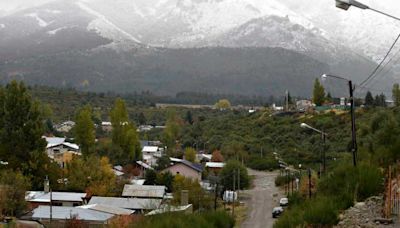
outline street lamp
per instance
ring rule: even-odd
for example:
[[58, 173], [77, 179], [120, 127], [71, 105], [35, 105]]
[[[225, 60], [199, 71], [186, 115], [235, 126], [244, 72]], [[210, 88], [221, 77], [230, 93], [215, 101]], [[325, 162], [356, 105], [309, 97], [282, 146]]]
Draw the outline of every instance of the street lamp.
[[355, 0], [335, 0], [336, 2], [336, 7], [345, 10], [347, 10], [352, 6], [360, 9], [367, 10], [367, 9], [378, 13], [392, 18], [400, 21], [400, 18], [394, 16], [383, 12], [375, 9], [371, 8], [368, 6]]
[[323, 142], [323, 171], [325, 174], [326, 168], [326, 147], [325, 149], [326, 139], [327, 133], [326, 133], [322, 131], [312, 127], [305, 123], [301, 123], [300, 127], [301, 126], [303, 128], [307, 128], [312, 130], [320, 134], [321, 134], [321, 135]]
[[324, 74], [321, 76], [323, 80], [324, 79], [328, 78], [328, 77], [337, 79], [347, 81], [348, 85], [349, 85], [350, 105], [351, 111], [350, 109], [351, 117], [351, 121], [352, 141], [352, 146], [353, 164], [355, 168], [357, 165], [357, 150], [356, 129], [355, 119], [354, 104], [354, 98], [353, 93], [355, 89], [352, 84], [352, 81], [343, 77], [335, 75]]

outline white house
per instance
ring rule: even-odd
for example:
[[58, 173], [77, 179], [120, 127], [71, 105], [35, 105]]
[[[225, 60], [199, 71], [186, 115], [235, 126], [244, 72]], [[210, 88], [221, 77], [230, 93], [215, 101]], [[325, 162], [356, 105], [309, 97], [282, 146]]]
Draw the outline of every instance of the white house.
[[157, 162], [157, 159], [162, 156], [163, 150], [163, 149], [157, 146], [144, 146], [142, 150], [143, 161], [151, 166], [155, 166]]
[[64, 164], [72, 159], [72, 155], [81, 155], [80, 151], [80, 147], [76, 144], [67, 142], [66, 143], [65, 138], [51, 137], [43, 137], [47, 142], [46, 151], [47, 155], [61, 166], [65, 165]]

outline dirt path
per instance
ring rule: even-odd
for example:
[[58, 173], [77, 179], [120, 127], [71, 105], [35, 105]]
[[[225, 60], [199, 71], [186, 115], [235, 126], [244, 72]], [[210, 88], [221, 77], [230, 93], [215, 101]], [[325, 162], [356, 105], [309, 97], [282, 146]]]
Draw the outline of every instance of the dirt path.
[[282, 195], [278, 188], [276, 188], [274, 183], [275, 177], [279, 174], [276, 172], [264, 172], [252, 170], [249, 169], [249, 175], [253, 175], [255, 177], [254, 182], [254, 188], [242, 192], [244, 197], [244, 202], [248, 207], [247, 219], [242, 223], [241, 228], [268, 228], [272, 227], [275, 220], [272, 217], [272, 209], [279, 205], [279, 200]]

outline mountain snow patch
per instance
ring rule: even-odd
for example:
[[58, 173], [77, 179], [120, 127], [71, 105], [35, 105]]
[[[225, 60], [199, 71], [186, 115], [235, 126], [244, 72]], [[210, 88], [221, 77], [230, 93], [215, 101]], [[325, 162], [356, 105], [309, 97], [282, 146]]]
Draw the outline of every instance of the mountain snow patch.
[[[142, 42], [131, 34], [125, 31], [107, 19], [107, 17], [89, 7], [82, 2], [77, 2], [76, 4], [82, 9], [92, 15], [96, 17], [96, 19], [91, 22], [88, 27], [89, 30], [95, 30], [101, 35], [107, 38], [108, 38], [119, 41], [120, 40], [127, 40], [127, 39], [138, 43]], [[120, 34], [115, 34], [117, 33], [114, 31], [116, 31]]]
[[69, 28], [67, 26], [63, 26], [65, 27], [58, 28], [54, 30], [48, 31], [47, 34], [51, 35], [55, 35], [56, 34], [60, 31]]
[[24, 16], [31, 17], [37, 20], [39, 26], [42, 27], [47, 27], [50, 23], [47, 22], [40, 18], [37, 13], [29, 13], [31, 14], [27, 14]]

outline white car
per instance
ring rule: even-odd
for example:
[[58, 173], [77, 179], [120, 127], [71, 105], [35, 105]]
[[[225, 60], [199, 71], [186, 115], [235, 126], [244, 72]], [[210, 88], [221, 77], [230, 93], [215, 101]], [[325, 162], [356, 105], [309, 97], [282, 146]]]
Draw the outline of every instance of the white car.
[[281, 207], [275, 207], [274, 209], [273, 207], [272, 216], [273, 218], [277, 218], [278, 217], [283, 213], [284, 209]]
[[280, 201], [280, 206], [287, 206], [289, 202], [288, 203], [288, 198], [281, 198]]

